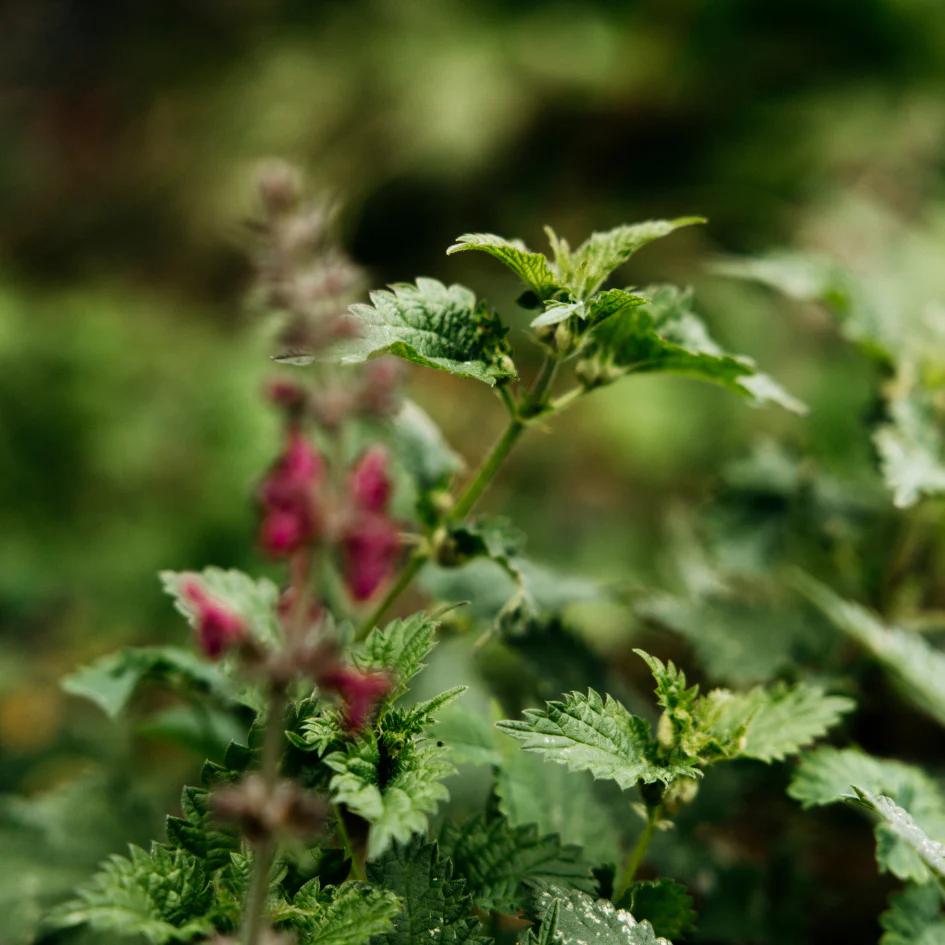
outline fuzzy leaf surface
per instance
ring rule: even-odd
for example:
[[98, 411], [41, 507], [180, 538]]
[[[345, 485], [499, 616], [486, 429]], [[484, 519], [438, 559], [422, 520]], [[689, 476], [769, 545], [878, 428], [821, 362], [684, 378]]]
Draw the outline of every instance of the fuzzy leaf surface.
[[359, 329], [358, 335], [339, 344], [331, 355], [343, 363], [355, 364], [382, 355], [393, 355], [419, 365], [478, 380], [493, 387], [498, 380], [516, 377], [516, 373], [507, 353], [506, 330], [496, 314], [484, 303], [478, 302], [472, 291], [458, 284], [447, 286], [437, 280], [421, 277], [413, 284], [401, 283], [370, 293], [371, 304], [354, 304], [350, 309]]
[[456, 242], [447, 249], [447, 255], [468, 251], [477, 251], [485, 253], [498, 260], [512, 271], [542, 300], [546, 299], [562, 288], [560, 281], [544, 254], [530, 250], [519, 240], [509, 240], [497, 235], [488, 233], [468, 233], [457, 237]]
[[374, 884], [392, 892], [401, 899], [402, 909], [394, 920], [392, 929], [373, 940], [373, 945], [414, 945], [419, 942], [428, 942], [432, 945], [481, 945], [486, 941], [480, 933], [480, 923], [475, 917], [473, 903], [462, 880], [453, 878], [453, 865], [439, 853], [437, 846], [418, 838], [407, 844], [393, 846], [379, 859], [367, 866], [368, 879]]
[[339, 886], [322, 889], [317, 878], [303, 884], [290, 903], [279, 904], [273, 912], [278, 927], [295, 933], [299, 945], [367, 945], [374, 937], [389, 932], [402, 905], [395, 893], [359, 882], [346, 882]]
[[720, 385], [746, 398], [755, 405], [773, 403], [797, 413], [804, 413], [806, 408], [767, 375], [759, 372], [750, 357], [726, 353], [710, 336], [704, 324], [692, 308], [692, 294], [668, 285], [646, 289], [647, 304], [623, 309], [602, 322], [590, 332], [578, 365], [579, 376], [589, 386], [614, 380], [617, 376], [634, 373], [678, 373]]
[[471, 819], [461, 826], [452, 824], [444, 825], [440, 841], [441, 848], [452, 862], [457, 874], [464, 878], [469, 892], [478, 907], [487, 911], [512, 912], [524, 904], [528, 888], [538, 882], [550, 883], [594, 893], [597, 887], [588, 864], [582, 860], [580, 848], [562, 844], [558, 835], [541, 836], [535, 824], [514, 828], [501, 817], [491, 818], [480, 816]]
[[60, 929], [86, 924], [98, 932], [114, 932], [130, 936], [139, 936], [156, 945], [172, 942], [186, 942], [198, 935], [214, 931], [209, 915], [213, 898], [208, 876], [202, 864], [186, 851], [154, 844], [149, 852], [132, 845], [128, 857], [115, 855], [108, 859], [93, 878], [78, 890], [75, 899], [55, 909], [48, 920], [51, 927]]
[[630, 912], [618, 908], [606, 900], [598, 900], [577, 890], [567, 890], [552, 886], [540, 889], [535, 896], [537, 909], [542, 918], [543, 923], [554, 917], [555, 931], [549, 940], [557, 945], [669, 945], [668, 940], [657, 935], [648, 921], [638, 921]]
[[[921, 831], [937, 844], [945, 841], [945, 796], [939, 784], [917, 767], [893, 760], [878, 758], [855, 749], [839, 749], [821, 747], [803, 756], [791, 780], [787, 793], [806, 808], [851, 800], [856, 797], [854, 788], [873, 796], [885, 796], [899, 807], [904, 809]], [[877, 859], [881, 868], [903, 879], [922, 883], [931, 878], [928, 867], [911, 843], [883, 819], [875, 827]]]
[[548, 702], [545, 709], [526, 709], [525, 719], [498, 722], [500, 729], [518, 740], [525, 750], [536, 752], [574, 771], [588, 771], [596, 778], [613, 780], [625, 790], [640, 782], [669, 784], [678, 777], [698, 777], [698, 770], [688, 765], [665, 765], [656, 760], [654, 740], [648, 723], [626, 711], [625, 707], [608, 695], [604, 699], [592, 689], [586, 693], [571, 692], [561, 701]]

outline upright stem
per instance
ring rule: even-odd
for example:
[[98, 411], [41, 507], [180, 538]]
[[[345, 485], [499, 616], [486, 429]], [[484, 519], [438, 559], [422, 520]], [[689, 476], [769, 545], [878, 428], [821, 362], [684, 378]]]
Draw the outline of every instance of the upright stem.
[[[265, 916], [269, 884], [269, 877], [276, 850], [276, 839], [271, 833], [256, 845], [252, 874], [246, 904], [243, 931], [243, 945], [257, 945]], [[283, 718], [286, 702], [285, 687], [280, 684], [273, 684], [270, 692], [267, 709], [267, 719], [262, 750], [262, 759], [260, 774], [267, 788], [273, 788], [278, 779], [283, 733]]]
[[[445, 517], [446, 521], [455, 521], [468, 515], [487, 488], [506, 459], [527, 425], [527, 418], [536, 414], [545, 406], [548, 392], [554, 379], [557, 368], [557, 358], [547, 354], [527, 394], [522, 397], [520, 403], [514, 404], [506, 388], [501, 388], [501, 395], [510, 413], [510, 422], [473, 477]], [[362, 638], [379, 623], [389, 608], [408, 587], [429, 558], [429, 552], [418, 549], [411, 556], [403, 569], [380, 602], [358, 628], [356, 636]]]
[[615, 883], [613, 897], [614, 901], [618, 901], [633, 883], [637, 872], [645, 857], [650, 845], [660, 813], [660, 806], [647, 809], [647, 819], [643, 829], [628, 857], [626, 862]]
[[[256, 844], [251, 878], [245, 908], [242, 940], [244, 945], [258, 945], [266, 914], [270, 874], [277, 848], [277, 837], [270, 832]], [[266, 725], [263, 738], [260, 774], [266, 789], [266, 795], [270, 796], [278, 781], [284, 740], [283, 728], [287, 697], [285, 681], [273, 679], [270, 683], [267, 705]], [[309, 582], [312, 566], [312, 556], [309, 549], [303, 548], [295, 554], [289, 563], [290, 580], [293, 596], [292, 610], [284, 622], [285, 641], [290, 644], [300, 642], [307, 628], [310, 596]]]
[[515, 417], [509, 424], [481, 465], [476, 474], [459, 497], [447, 516], [451, 520], [462, 519], [470, 512], [499, 470], [525, 428], [524, 421]]

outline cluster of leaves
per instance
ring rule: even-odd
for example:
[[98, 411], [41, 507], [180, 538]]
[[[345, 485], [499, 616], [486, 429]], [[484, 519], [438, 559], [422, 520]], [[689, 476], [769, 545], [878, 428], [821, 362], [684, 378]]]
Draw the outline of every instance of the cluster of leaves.
[[873, 266], [862, 274], [821, 256], [785, 252], [758, 258], [726, 261], [717, 267], [721, 273], [760, 282], [799, 301], [823, 304], [835, 315], [844, 336], [868, 355], [877, 364], [883, 406], [871, 433], [883, 475], [898, 507], [914, 506], [922, 497], [945, 494], [945, 312], [936, 298], [915, 297], [914, 287], [901, 280], [892, 292], [882, 282], [884, 273]]
[[[786, 537], [873, 514], [873, 500], [853, 503], [774, 449], [730, 475], [728, 503], [715, 510], [722, 540], [705, 542], [678, 528], [672, 556], [680, 581], [634, 599], [632, 612], [647, 625], [673, 629], [691, 643], [709, 678], [729, 685], [704, 691], [688, 682], [682, 669], [641, 649], [635, 650], [654, 677], [656, 710], [638, 694], [633, 671], [601, 656], [569, 621], [566, 608], [576, 600], [599, 603], [608, 596], [595, 582], [557, 575], [525, 558], [524, 537], [507, 520], [469, 516], [475, 502], [519, 435], [582, 395], [631, 373], [684, 373], [726, 387], [752, 402], [803, 409], [748, 358], [723, 352], [694, 312], [691, 293], [663, 285], [637, 290], [606, 287], [607, 279], [643, 245], [699, 220], [653, 221], [594, 234], [574, 250], [550, 230], [551, 257], [527, 249], [523, 244], [481, 233], [462, 236], [448, 252], [481, 251], [506, 264], [525, 283], [520, 304], [536, 312], [531, 325], [546, 362], [529, 388], [523, 387], [498, 313], [464, 287], [422, 279], [373, 294], [350, 312], [360, 329], [328, 353], [343, 364], [386, 355], [490, 385], [509, 411], [509, 428], [465, 489], [453, 495], [462, 462], [419, 406], [409, 403], [383, 423], [418, 529], [406, 572], [447, 605], [472, 602], [464, 623], [445, 610], [383, 623], [345, 610], [332, 594], [332, 575], [315, 591], [332, 609], [328, 626], [347, 666], [390, 683], [365, 725], [352, 728], [336, 701], [300, 683], [289, 691], [283, 719], [273, 713], [263, 679], [242, 672], [230, 657], [211, 667], [175, 647], [128, 650], [69, 676], [67, 689], [97, 702], [110, 716], [131, 708], [148, 683], [174, 688], [185, 699], [209, 705], [240, 733], [203, 769], [204, 786], [184, 789], [180, 816], [168, 819], [166, 841], [113, 858], [47, 918], [48, 929], [88, 926], [96, 933], [140, 936], [155, 944], [239, 934], [258, 867], [265, 860], [249, 834], [219, 820], [213, 793], [246, 782], [277, 732], [281, 774], [333, 812], [316, 836], [283, 839], [268, 875], [263, 869], [264, 911], [274, 929], [294, 934], [299, 945], [523, 942], [529, 945], [664, 945], [698, 935], [695, 899], [677, 877], [719, 887], [719, 874], [708, 874], [701, 840], [669, 861], [656, 836], [703, 814], [699, 798], [725, 779], [716, 767], [739, 773], [800, 755], [787, 794], [807, 808], [849, 800], [875, 818], [879, 866], [909, 884], [889, 901], [884, 944], [929, 940], [941, 932], [945, 919], [935, 893], [945, 865], [945, 795], [934, 778], [909, 765], [853, 749], [810, 748], [855, 708], [845, 689], [818, 666], [835, 658], [827, 639], [833, 625], [881, 664], [909, 699], [937, 722], [945, 720], [941, 652], [911, 632], [891, 626], [813, 579], [784, 569]], [[260, 647], [278, 646], [279, 590], [273, 582], [209, 568], [198, 577], [210, 595], [242, 620]], [[425, 690], [427, 661], [452, 658], [434, 650], [437, 638], [471, 625], [482, 633], [457, 638], [464, 685]], [[744, 521], [731, 496], [767, 496], [768, 518]], [[163, 574], [164, 586], [191, 623], [197, 618], [179, 574]], [[719, 937], [750, 938], [743, 909]], [[550, 386], [570, 366], [575, 386], [556, 397]], [[712, 901], [700, 890], [700, 910], [712, 921]]]

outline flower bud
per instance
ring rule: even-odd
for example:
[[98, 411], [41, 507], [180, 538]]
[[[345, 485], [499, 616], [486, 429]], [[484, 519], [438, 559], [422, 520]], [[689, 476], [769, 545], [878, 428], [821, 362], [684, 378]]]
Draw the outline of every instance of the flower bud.
[[182, 596], [194, 607], [195, 627], [199, 644], [206, 655], [212, 659], [218, 659], [228, 647], [244, 639], [246, 634], [245, 625], [241, 617], [210, 596], [197, 579], [187, 579], [180, 588]]
[[261, 485], [259, 495], [263, 516], [260, 528], [260, 543], [265, 551], [274, 558], [289, 555], [316, 538], [322, 521], [316, 493], [324, 474], [324, 465], [320, 456], [296, 429], [291, 429], [283, 453]]
[[342, 546], [344, 561], [344, 581], [355, 601], [367, 601], [391, 575], [396, 562], [400, 541], [398, 529], [384, 515], [361, 515], [350, 525], [342, 537]]
[[318, 678], [319, 688], [336, 693], [345, 704], [345, 721], [349, 732], [356, 732], [361, 730], [372, 715], [376, 705], [390, 689], [392, 683], [385, 673], [365, 673], [353, 668], [339, 665], [329, 669]]
[[388, 452], [383, 446], [373, 446], [363, 453], [352, 471], [349, 483], [352, 500], [361, 511], [377, 513], [383, 512], [387, 507], [390, 497], [392, 485], [388, 472]]
[[288, 163], [278, 160], [271, 160], [262, 165], [258, 173], [257, 184], [260, 197], [267, 212], [272, 215], [279, 215], [293, 209], [297, 204], [301, 195], [301, 180], [298, 171]]

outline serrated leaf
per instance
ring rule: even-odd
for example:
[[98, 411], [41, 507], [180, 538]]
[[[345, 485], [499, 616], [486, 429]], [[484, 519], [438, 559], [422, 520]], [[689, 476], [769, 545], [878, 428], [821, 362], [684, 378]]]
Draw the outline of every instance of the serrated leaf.
[[362, 671], [386, 671], [393, 676], [395, 683], [387, 697], [388, 701], [393, 702], [407, 691], [410, 682], [425, 666], [424, 661], [435, 645], [435, 636], [439, 623], [419, 611], [408, 618], [393, 621], [382, 628], [374, 628], [352, 655], [353, 664]]
[[923, 497], [945, 494], [945, 417], [935, 409], [934, 399], [930, 391], [915, 385], [902, 394], [897, 394], [889, 399], [889, 420], [874, 431], [874, 440], [880, 459], [880, 465], [885, 481], [892, 491], [895, 505], [902, 509], [914, 505]]
[[178, 572], [167, 570], [160, 572], [159, 576], [164, 590], [174, 601], [175, 609], [185, 617], [192, 628], [196, 626], [197, 614], [194, 604], [181, 593], [182, 584], [189, 579], [196, 579], [210, 596], [240, 616], [258, 639], [267, 644], [274, 644], [282, 638], [277, 613], [280, 592], [276, 584], [267, 578], [255, 579], [240, 571], [233, 569], [227, 570], [216, 567], [208, 567], [199, 572]]
[[565, 767], [553, 764], [534, 753], [521, 751], [512, 740], [504, 740], [502, 753], [495, 761], [498, 765], [495, 788], [499, 810], [513, 827], [535, 824], [541, 834], [558, 834], [563, 842], [581, 847], [586, 858], [595, 864], [618, 863], [620, 832], [615, 813], [601, 798], [598, 785], [589, 773], [569, 771]]
[[557, 945], [669, 945], [668, 940], [657, 936], [649, 922], [637, 920], [631, 913], [616, 907], [608, 900], [596, 900], [583, 892], [551, 886], [538, 890], [536, 894], [536, 906], [543, 924], [553, 917], [555, 921], [555, 931], [549, 940]]
[[527, 888], [536, 883], [552, 883], [589, 892], [596, 892], [596, 884], [588, 864], [582, 860], [579, 847], [563, 845], [557, 835], [540, 836], [536, 824], [514, 827], [500, 817], [489, 818], [478, 816], [461, 825], [446, 824], [441, 834], [440, 847], [450, 859], [457, 874], [466, 880], [467, 889], [478, 907], [486, 911], [513, 912], [525, 903]]
[[451, 759], [458, 765], [497, 765], [501, 759], [496, 743], [496, 734], [490, 721], [483, 715], [463, 705], [452, 705], [443, 712], [431, 729], [431, 736], [444, 743], [450, 752]]
[[678, 373], [723, 386], [743, 396], [756, 406], [769, 402], [798, 413], [806, 412], [804, 405], [788, 394], [768, 376], [758, 371], [754, 362], [746, 356], [728, 354], [710, 337], [705, 326], [692, 307], [692, 294], [670, 286], [658, 286], [646, 290], [647, 304], [623, 309], [600, 324], [590, 332], [578, 365], [578, 374], [588, 387], [610, 382], [622, 375], [634, 373]]
[[652, 925], [656, 934], [671, 939], [681, 936], [690, 931], [694, 926], [696, 916], [693, 906], [693, 901], [684, 885], [672, 879], [659, 879], [636, 882], [629, 889], [626, 898], [628, 911], [639, 921], [646, 920]]
[[118, 777], [89, 772], [71, 781], [31, 797], [0, 793], [0, 940], [6, 945], [29, 945], [38, 940], [37, 930], [54, 905], [72, 897], [77, 886], [94, 874], [104, 857], [117, 850], [126, 849], [128, 839], [144, 841], [158, 828], [158, 818], [141, 792], [140, 779], [131, 775]]
[[945, 941], [945, 914], [943, 914], [941, 894], [933, 883], [920, 886], [912, 885], [890, 897], [888, 908], [879, 919], [884, 932], [880, 940], [880, 945], [943, 945]]
[[106, 655], [93, 663], [78, 669], [65, 677], [61, 683], [63, 689], [70, 694], [88, 699], [97, 705], [111, 718], [117, 717], [125, 708], [140, 686], [148, 680], [209, 693], [224, 701], [231, 701], [236, 697], [237, 691], [222, 672], [192, 651], [178, 646], [128, 648]]
[[421, 407], [408, 398], [402, 404], [398, 412], [391, 420], [394, 436], [394, 444], [401, 461], [413, 478], [421, 492], [443, 487], [453, 475], [461, 471], [465, 465], [462, 457], [451, 448], [432, 419]]
[[239, 851], [240, 839], [237, 831], [222, 825], [213, 818], [210, 803], [210, 794], [204, 789], [189, 786], [183, 788], [181, 802], [182, 817], [167, 816], [166, 829], [169, 843], [185, 850], [204, 863], [208, 870], [215, 870], [229, 864], [231, 853]]
[[200, 861], [183, 850], [154, 844], [149, 852], [131, 845], [129, 857], [115, 855], [108, 859], [89, 883], [79, 889], [74, 900], [55, 909], [47, 920], [50, 928], [66, 928], [86, 924], [98, 931], [141, 936], [155, 945], [171, 942], [185, 942], [197, 935], [210, 933], [214, 929], [209, 915], [212, 905], [212, 891], [206, 871]]
[[862, 646], [890, 673], [904, 697], [918, 709], [945, 726], [945, 654], [916, 633], [884, 625], [874, 614], [857, 604], [844, 600], [827, 587], [806, 574], [797, 573], [792, 581], [796, 587], [839, 629]]
[[792, 686], [780, 683], [768, 688], [757, 688], [745, 695], [745, 706], [749, 719], [740, 752], [742, 756], [766, 762], [777, 761], [797, 752], [823, 735], [840, 720], [843, 714], [850, 712], [855, 708], [855, 703], [847, 697], [828, 695], [819, 687], [803, 683]]
[[890, 835], [913, 851], [925, 865], [940, 878], [945, 878], [945, 843], [931, 838], [908, 812], [888, 796], [874, 793], [854, 785], [854, 789], [861, 800], [878, 815]]
[[706, 222], [702, 217], [691, 216], [668, 220], [655, 220], [623, 225], [607, 231], [595, 232], [569, 255], [567, 269], [562, 275], [569, 288], [577, 298], [583, 299], [593, 294], [615, 270], [626, 262], [639, 250], [651, 242], [669, 235], [677, 229]]
[[[854, 787], [875, 796], [884, 795], [906, 810], [921, 830], [936, 842], [945, 841], [945, 797], [939, 785], [918, 768], [901, 762], [873, 757], [855, 749], [820, 748], [803, 756], [788, 789], [788, 794], [807, 808], [850, 800], [855, 796]], [[929, 877], [928, 868], [911, 845], [893, 831], [887, 823], [881, 821], [876, 827], [877, 859], [881, 867], [902, 879], [925, 883]]]
[[393, 846], [378, 860], [368, 865], [367, 872], [369, 881], [397, 895], [402, 903], [402, 909], [395, 919], [391, 930], [375, 939], [371, 945], [414, 945], [423, 941], [435, 945], [483, 945], [486, 941], [480, 933], [480, 924], [473, 914], [473, 903], [462, 880], [453, 879], [453, 867], [449, 860], [441, 857], [436, 846], [416, 837], [410, 844]]
[[289, 903], [279, 904], [272, 914], [278, 928], [294, 931], [299, 945], [367, 945], [375, 936], [383, 935], [392, 929], [395, 916], [400, 912], [401, 902], [393, 892], [358, 882], [346, 882], [339, 886], [322, 889], [317, 878], [304, 884]]
[[563, 701], [548, 702], [545, 709], [526, 709], [524, 720], [499, 721], [498, 727], [519, 741], [525, 750], [536, 752], [575, 771], [590, 771], [595, 778], [614, 780], [624, 791], [638, 783], [669, 783], [680, 777], [699, 777], [700, 771], [688, 765], [665, 765], [656, 760], [656, 747], [648, 723], [630, 713], [609, 695], [604, 699], [592, 689], [585, 694], [573, 692], [566, 695]]
[[542, 300], [546, 299], [562, 288], [560, 281], [548, 260], [542, 253], [529, 250], [520, 240], [511, 240], [489, 233], [469, 233], [457, 237], [456, 242], [447, 249], [447, 255], [468, 251], [478, 251], [486, 253], [500, 261], [512, 271]]
[[442, 781], [456, 771], [450, 759], [448, 749], [419, 734], [407, 715], [392, 711], [382, 718], [379, 732], [367, 732], [348, 742], [343, 750], [332, 752], [323, 761], [334, 773], [329, 785], [333, 802], [343, 804], [371, 825], [368, 843], [368, 857], [373, 859], [383, 854], [393, 842], [406, 843], [413, 834], [426, 830], [428, 817], [449, 794]]
[[516, 377], [516, 373], [507, 351], [507, 330], [493, 311], [485, 303], [477, 301], [471, 290], [456, 284], [447, 287], [438, 280], [420, 277], [415, 284], [401, 283], [370, 293], [371, 304], [355, 304], [350, 310], [359, 328], [359, 335], [341, 343], [332, 350], [331, 358], [351, 365], [382, 355], [392, 355], [420, 365], [475, 379], [492, 386], [499, 380]]

